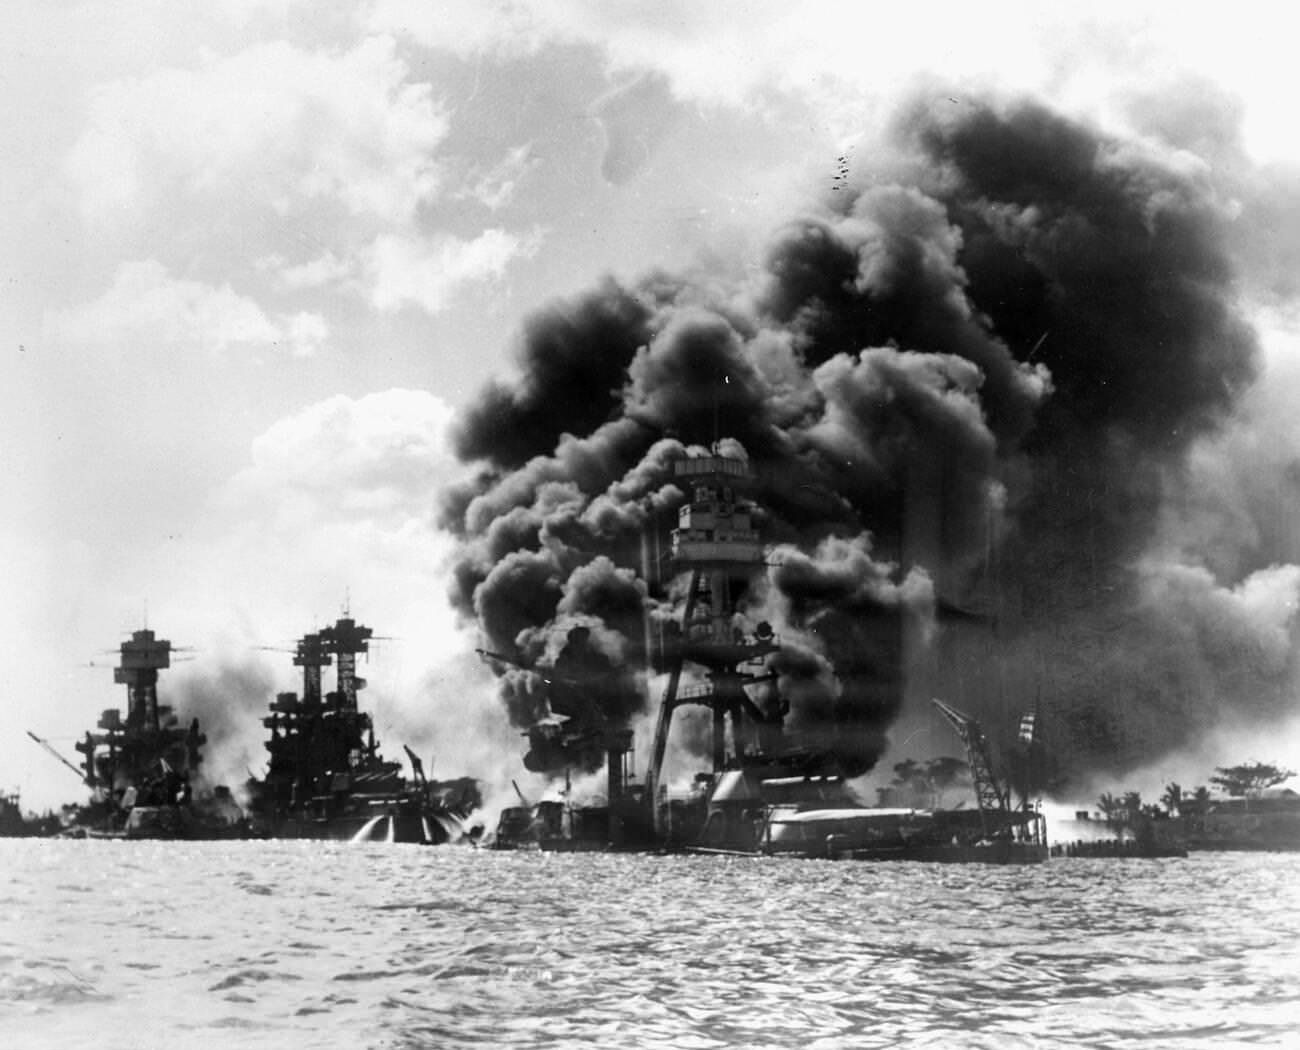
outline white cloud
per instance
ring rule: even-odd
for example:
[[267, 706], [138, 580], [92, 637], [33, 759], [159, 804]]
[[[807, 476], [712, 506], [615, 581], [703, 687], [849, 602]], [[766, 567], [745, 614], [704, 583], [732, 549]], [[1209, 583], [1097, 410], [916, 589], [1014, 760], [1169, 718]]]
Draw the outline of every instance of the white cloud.
[[540, 245], [541, 235], [537, 233], [522, 237], [500, 229], [487, 229], [472, 241], [444, 235], [430, 241], [395, 235], [383, 235], [376, 239], [368, 255], [367, 268], [372, 284], [370, 295], [372, 303], [380, 311], [394, 311], [409, 303], [419, 306], [432, 314], [444, 309], [453, 294], [469, 283], [500, 277], [514, 257], [531, 256]]
[[524, 144], [509, 151], [499, 163], [485, 170], [472, 172], [470, 185], [458, 195], [462, 198], [475, 200], [494, 212], [508, 204], [514, 196], [520, 182], [527, 173], [539, 163], [528, 144]]
[[900, 72], [945, 68], [957, 75], [974, 66], [990, 66], [990, 42], [995, 43], [999, 62], [1042, 69], [1035, 44], [1044, 17], [1032, 18], [1023, 8], [999, 26], [996, 4], [953, 6], [938, 13], [930, 6], [912, 13], [853, 7], [831, 0], [752, 0], [706, 4], [613, 5], [599, 0], [521, 0], [501, 5], [455, 0], [430, 5], [420, 0], [376, 0], [367, 19], [371, 30], [407, 34], [424, 45], [464, 55], [487, 52], [507, 56], [526, 54], [550, 43], [583, 43], [601, 48], [615, 68], [661, 71], [670, 78], [678, 95], [702, 101], [740, 103], [764, 88], [809, 88], [832, 83], [883, 86], [894, 84]]
[[1091, 4], [1085, 12], [1067, 5], [1029, 5], [1013, 0], [915, 5], [882, 10], [878, 5], [850, 5], [838, 0], [722, 0], [712, 3], [611, 4], [604, 0], [518, 0], [494, 5], [471, 0], [376, 0], [366, 20], [370, 30], [406, 34], [425, 46], [462, 55], [520, 56], [550, 44], [584, 44], [600, 49], [612, 68], [657, 71], [667, 76], [677, 97], [710, 104], [751, 105], [781, 93], [806, 99], [831, 133], [852, 133], [868, 111], [906, 87], [918, 73], [1051, 95], [1058, 103], [1109, 119], [1123, 120], [1115, 99], [1196, 70], [1247, 100], [1244, 129], [1247, 147], [1257, 159], [1300, 158], [1287, 107], [1293, 94], [1290, 16], [1254, 11], [1249, 17], [1225, 18], [1221, 9], [1135, 0]]
[[354, 399], [342, 394], [317, 403], [275, 424], [252, 442], [252, 465], [236, 476], [218, 499], [238, 520], [252, 507], [278, 505], [282, 526], [291, 531], [301, 526], [364, 517], [401, 529], [409, 522], [425, 523], [431, 515], [435, 491], [461, 471], [447, 443], [452, 408], [438, 397], [425, 391], [395, 389]]
[[[331, 617], [350, 595], [353, 611], [380, 634], [399, 636], [411, 644], [389, 647], [365, 674], [372, 681], [370, 704], [386, 694], [390, 704], [418, 704], [425, 700], [414, 688], [440, 661], [467, 648], [446, 598], [450, 538], [433, 525], [438, 491], [463, 472], [449, 447], [452, 406], [425, 390], [392, 389], [353, 398], [341, 395], [316, 402], [275, 423], [252, 442], [250, 463], [215, 492], [200, 534], [156, 563], [159, 573], [177, 577], [168, 592], [205, 594], [202, 613], [191, 631], [212, 631], [214, 623], [247, 624], [265, 640], [295, 637]], [[427, 721], [428, 713], [413, 709], [412, 717]]]
[[155, 259], [121, 263], [112, 284], [97, 300], [47, 315], [44, 327], [45, 339], [85, 347], [164, 346], [173, 351], [214, 354], [253, 349], [282, 348], [294, 356], [309, 356], [323, 346], [330, 332], [323, 316], [303, 313], [286, 317], [268, 316], [255, 301], [234, 291], [228, 284], [219, 286], [173, 276]]
[[402, 222], [437, 192], [440, 175], [433, 155], [449, 127], [427, 84], [408, 82], [408, 71], [389, 38], [369, 37], [345, 53], [303, 51], [284, 42], [262, 43], [230, 57], [207, 56], [197, 69], [174, 68], [102, 84], [92, 94], [88, 126], [72, 152], [68, 167], [89, 215], [146, 208], [170, 189], [184, 196], [261, 203], [287, 215], [309, 200], [336, 202], [349, 213]]
[[343, 284], [353, 277], [356, 267], [355, 260], [340, 257], [333, 252], [328, 251], [303, 263], [292, 264], [283, 256], [278, 254], [262, 257], [255, 264], [259, 272], [271, 274], [279, 290], [292, 292], [322, 288]]
[[418, 0], [375, 0], [366, 18], [368, 28], [380, 32], [404, 32], [425, 45], [461, 55], [471, 55], [488, 51], [506, 54], [520, 54], [535, 50], [555, 37], [556, 29], [546, 12], [529, 3], [485, 3], [474, 0], [449, 0], [434, 5]]
[[285, 332], [290, 353], [295, 357], [310, 357], [319, 352], [327, 343], [329, 335], [329, 324], [322, 315], [312, 312], [299, 312], [285, 319]]

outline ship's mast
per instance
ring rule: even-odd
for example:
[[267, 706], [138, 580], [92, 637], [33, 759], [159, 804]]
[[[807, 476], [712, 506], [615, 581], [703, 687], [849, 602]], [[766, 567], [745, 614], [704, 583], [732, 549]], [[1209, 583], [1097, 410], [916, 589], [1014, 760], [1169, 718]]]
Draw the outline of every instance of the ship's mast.
[[320, 632], [305, 635], [298, 642], [294, 651], [293, 664], [303, 669], [303, 689], [302, 704], [309, 709], [319, 708], [322, 701], [322, 668], [331, 664], [332, 659]]
[[170, 667], [171, 642], [157, 637], [152, 630], [143, 629], [134, 632], [130, 641], [120, 644], [120, 664], [114, 671], [114, 682], [126, 685], [128, 694], [127, 728], [157, 733], [161, 729], [157, 697], [158, 671]]
[[[715, 773], [728, 763], [726, 728], [730, 719], [733, 757], [738, 762], [752, 749], [748, 721], [762, 724], [773, 720], [758, 709], [745, 691], [745, 686], [773, 677], [769, 674], [747, 674], [740, 669], [779, 649], [769, 625], [760, 625], [755, 637], [748, 637], [736, 624], [737, 601], [764, 567], [763, 549], [753, 522], [753, 504], [745, 497], [755, 481], [746, 460], [721, 454], [716, 447], [709, 454], [677, 461], [674, 472], [678, 482], [690, 488], [689, 500], [679, 511], [678, 527], [672, 531], [672, 561], [674, 569], [690, 576], [679, 642], [672, 656], [669, 680], [659, 712], [647, 784], [650, 803], [658, 825], [660, 782], [673, 711], [684, 703], [710, 707], [713, 717], [712, 749]], [[687, 662], [701, 668], [708, 684], [683, 691], [680, 687], [682, 673]]]
[[358, 624], [351, 618], [345, 616], [336, 621], [334, 625], [321, 630], [319, 637], [324, 650], [337, 657], [337, 678], [338, 700], [341, 709], [348, 712], [357, 712], [357, 691], [365, 686], [365, 680], [356, 676], [356, 656], [369, 652], [369, 640], [373, 633], [372, 629]]
[[196, 718], [187, 729], [177, 725], [169, 707], [158, 704], [159, 671], [171, 667], [172, 643], [146, 627], [133, 633], [130, 640], [119, 645], [120, 661], [114, 669], [114, 682], [127, 686], [126, 718], [118, 708], [104, 709], [96, 727], [102, 732], [86, 732], [83, 739], [73, 746], [84, 755], [84, 783], [98, 791], [119, 792], [130, 786], [138, 787], [163, 771], [187, 777], [195, 773], [201, 760], [201, 748], [205, 741]]

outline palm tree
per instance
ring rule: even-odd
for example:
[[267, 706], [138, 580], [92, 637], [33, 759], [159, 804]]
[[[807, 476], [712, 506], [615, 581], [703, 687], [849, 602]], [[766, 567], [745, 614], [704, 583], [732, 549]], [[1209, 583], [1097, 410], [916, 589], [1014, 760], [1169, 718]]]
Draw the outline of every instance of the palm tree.
[[1103, 815], [1108, 825], [1114, 826], [1120, 822], [1120, 816], [1123, 811], [1123, 803], [1108, 792], [1102, 794], [1098, 800], [1098, 808]]
[[1182, 788], [1177, 782], [1170, 782], [1165, 788], [1160, 800], [1170, 817], [1175, 817], [1180, 814], [1182, 806]]

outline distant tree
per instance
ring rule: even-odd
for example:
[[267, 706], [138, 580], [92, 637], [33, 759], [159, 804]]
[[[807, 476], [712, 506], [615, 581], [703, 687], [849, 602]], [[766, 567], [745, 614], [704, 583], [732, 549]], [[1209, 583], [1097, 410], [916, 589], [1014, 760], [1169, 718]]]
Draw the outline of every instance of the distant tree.
[[1182, 814], [1188, 821], [1192, 830], [1197, 831], [1203, 831], [1205, 824], [1205, 816], [1211, 805], [1211, 796], [1208, 787], [1200, 784], [1190, 795], [1184, 795], [1180, 802], [1180, 810]]
[[929, 761], [925, 768], [925, 776], [932, 789], [939, 792], [956, 785], [967, 785], [971, 782], [969, 766], [963, 760], [950, 756], [939, 756]]
[[889, 787], [878, 793], [883, 804], [907, 806], [923, 806], [929, 803], [930, 786], [925, 767], [916, 760], [909, 758], [893, 765], [894, 778]]
[[1231, 767], [1216, 767], [1216, 774], [1210, 778], [1210, 782], [1220, 787], [1233, 797], [1258, 798], [1263, 791], [1294, 776], [1295, 772], [1276, 765], [1261, 763], [1247, 763]]
[[909, 758], [897, 763], [893, 767], [894, 775], [894, 785], [899, 786], [911, 786], [924, 779], [924, 767], [914, 759]]
[[1121, 800], [1122, 811], [1125, 819], [1131, 824], [1135, 819], [1143, 810], [1143, 805], [1140, 793], [1133, 791], [1125, 793]]
[[1122, 821], [1123, 805], [1121, 800], [1107, 792], [1102, 794], [1098, 799], [1098, 808], [1108, 824], [1117, 824]]
[[1161, 798], [1161, 802], [1170, 818], [1177, 816], [1181, 813], [1183, 799], [1181, 786], [1175, 782], [1167, 784]]
[[1205, 832], [1205, 813], [1209, 812], [1210, 804], [1213, 800], [1210, 796], [1210, 789], [1201, 783], [1190, 795], [1184, 795], [1179, 804], [1179, 809], [1187, 823], [1189, 829], [1194, 833]]

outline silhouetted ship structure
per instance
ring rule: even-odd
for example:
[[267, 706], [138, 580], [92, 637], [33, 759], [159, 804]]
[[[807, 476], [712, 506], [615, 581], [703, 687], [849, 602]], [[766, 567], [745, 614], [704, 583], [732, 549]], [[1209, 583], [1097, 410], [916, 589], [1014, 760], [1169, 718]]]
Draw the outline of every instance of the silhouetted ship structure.
[[[415, 779], [404, 779], [401, 763], [384, 760], [379, 751], [371, 715], [359, 709], [357, 696], [367, 683], [357, 675], [357, 656], [368, 653], [373, 631], [345, 615], [333, 624], [298, 640], [292, 662], [303, 670], [303, 693], [279, 693], [262, 723], [270, 730], [268, 770], [264, 778], [249, 780], [250, 808], [255, 833], [265, 837], [439, 844], [458, 839], [464, 834], [463, 819], [481, 804], [477, 782], [470, 778], [438, 782], [426, 779], [421, 761], [407, 748]], [[337, 669], [337, 690], [326, 694], [322, 689], [322, 670], [333, 662]]]
[[25, 837], [38, 837], [53, 834], [60, 830], [61, 825], [58, 817], [53, 814], [38, 816], [26, 813], [22, 808], [20, 794], [16, 791], [0, 794], [0, 838]]
[[150, 629], [140, 629], [119, 646], [119, 664], [114, 670], [114, 681], [127, 687], [128, 701], [125, 716], [117, 707], [103, 710], [95, 732], [89, 731], [74, 746], [84, 757], [79, 771], [33, 733], [29, 735], [81, 776], [93, 794], [90, 803], [65, 810], [66, 833], [96, 837], [195, 839], [238, 837], [244, 833], [243, 814], [226, 787], [202, 788], [200, 773], [204, 737], [196, 718], [187, 726], [181, 725], [170, 707], [158, 701], [159, 672], [170, 667], [173, 646]]
[[[570, 719], [547, 719], [530, 730], [531, 758], [548, 739], [586, 737], [604, 752], [608, 795], [604, 806], [573, 806], [561, 800], [505, 809], [494, 837], [500, 848], [655, 848], [731, 854], [776, 854], [806, 857], [1031, 863], [1048, 859], [1042, 817], [1028, 806], [1013, 809], [1006, 789], [994, 774], [979, 723], [936, 701], [965, 744], [974, 776], [978, 808], [966, 811], [867, 808], [850, 792], [836, 757], [824, 748], [798, 746], [783, 730], [789, 704], [779, 697], [761, 706], [749, 693], [750, 687], [777, 679], [764, 661], [782, 647], [770, 624], [760, 622], [750, 636], [734, 627], [740, 599], [765, 567], [764, 551], [754, 523], [753, 478], [747, 461], [722, 454], [716, 446], [709, 454], [680, 459], [674, 466], [676, 481], [690, 493], [670, 538], [673, 571], [689, 576], [680, 630], [666, 651], [668, 682], [659, 708], [645, 785], [634, 784], [628, 770], [631, 733], [571, 718], [576, 705], [564, 695], [582, 691], [583, 679], [560, 665], [566, 654], [587, 641], [572, 634], [555, 667], [538, 669], [568, 710], [553, 702], [551, 709]], [[686, 706], [701, 706], [711, 713], [712, 770], [696, 775], [692, 791], [672, 796], [663, 785], [663, 768], [675, 712]], [[582, 660], [568, 659], [567, 668], [582, 667]]]

